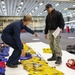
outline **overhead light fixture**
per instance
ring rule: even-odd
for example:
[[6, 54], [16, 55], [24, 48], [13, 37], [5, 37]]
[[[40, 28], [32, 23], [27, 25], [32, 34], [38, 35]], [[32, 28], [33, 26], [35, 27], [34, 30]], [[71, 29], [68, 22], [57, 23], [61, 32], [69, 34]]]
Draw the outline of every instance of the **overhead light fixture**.
[[56, 4], [55, 5], [55, 6], [59, 6], [59, 3], [58, 3]]
[[23, 3], [25, 2], [21, 1], [21, 5], [23, 5]]
[[5, 8], [5, 6], [2, 7]]
[[72, 6], [75, 7], [75, 5]]
[[68, 8], [64, 8], [64, 10], [68, 10]]
[[5, 12], [6, 12], [5, 8], [4, 11]]
[[35, 9], [38, 9], [38, 7], [35, 7]]
[[31, 13], [28, 14], [33, 15]]
[[23, 7], [19, 6], [19, 10], [20, 9]]
[[42, 13], [39, 14], [42, 15]]
[[2, 4], [4, 4], [4, 1], [1, 1]]
[[34, 10], [31, 11], [34, 12]]
[[44, 2], [40, 3], [40, 6], [44, 5], [43, 4], [43, 3]]
[[21, 10], [18, 9], [17, 11], [19, 12]]

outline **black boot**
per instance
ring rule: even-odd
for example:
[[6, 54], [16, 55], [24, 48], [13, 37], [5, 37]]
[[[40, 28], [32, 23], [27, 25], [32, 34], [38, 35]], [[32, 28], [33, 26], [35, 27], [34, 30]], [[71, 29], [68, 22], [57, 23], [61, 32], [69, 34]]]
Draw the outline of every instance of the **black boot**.
[[6, 65], [8, 67], [13, 68], [17, 68], [18, 66], [7, 62]]
[[56, 60], [56, 54], [53, 54], [51, 58], [47, 59], [47, 61], [52, 61]]
[[21, 65], [22, 63], [18, 61], [15, 65]]
[[62, 62], [62, 58], [61, 57], [57, 57], [55, 64], [56, 64], [60, 65]]

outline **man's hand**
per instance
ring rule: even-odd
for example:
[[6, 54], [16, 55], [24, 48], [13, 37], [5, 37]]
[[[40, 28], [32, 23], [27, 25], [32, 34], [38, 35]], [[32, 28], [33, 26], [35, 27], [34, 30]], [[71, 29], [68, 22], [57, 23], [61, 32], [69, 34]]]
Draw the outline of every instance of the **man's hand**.
[[44, 34], [45, 39], [47, 39], [47, 34]]
[[25, 53], [23, 49], [21, 52], [21, 56], [24, 57], [25, 57]]
[[34, 33], [35, 37], [38, 37], [38, 34], [36, 33]]
[[61, 29], [63, 28], [60, 28], [60, 32], [61, 34], [63, 30]]

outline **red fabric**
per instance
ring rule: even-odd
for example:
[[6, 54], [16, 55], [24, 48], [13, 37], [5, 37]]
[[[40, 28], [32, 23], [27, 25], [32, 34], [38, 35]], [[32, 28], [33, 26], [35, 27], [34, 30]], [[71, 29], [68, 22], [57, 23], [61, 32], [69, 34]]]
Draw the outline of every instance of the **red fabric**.
[[67, 67], [71, 68], [71, 69], [75, 70], [75, 66], [69, 66], [68, 63], [66, 63]]
[[0, 62], [0, 67], [5, 68], [6, 68], [5, 62]]

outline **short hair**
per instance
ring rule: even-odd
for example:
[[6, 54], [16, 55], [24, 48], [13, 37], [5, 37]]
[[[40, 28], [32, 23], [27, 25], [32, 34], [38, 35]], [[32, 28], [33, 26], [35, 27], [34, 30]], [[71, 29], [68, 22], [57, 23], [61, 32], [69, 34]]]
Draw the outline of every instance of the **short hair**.
[[28, 14], [26, 14], [25, 16], [24, 14], [23, 21], [32, 21], [32, 16]]

